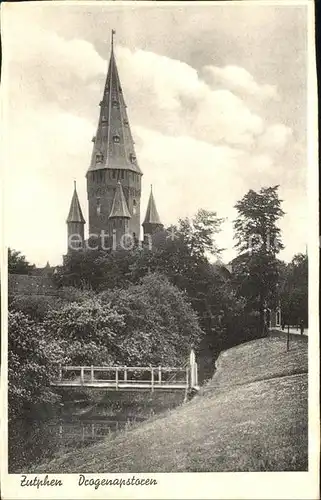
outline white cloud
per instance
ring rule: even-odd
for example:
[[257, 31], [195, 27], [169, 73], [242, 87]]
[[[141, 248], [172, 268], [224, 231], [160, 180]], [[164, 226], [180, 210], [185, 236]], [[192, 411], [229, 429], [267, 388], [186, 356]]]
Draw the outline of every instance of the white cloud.
[[50, 70], [50, 77], [62, 74], [66, 79], [71, 74], [81, 80], [84, 81], [100, 73], [105, 73], [106, 69], [106, 64], [103, 58], [101, 58], [91, 43], [81, 39], [74, 39], [66, 40], [52, 31], [45, 30], [38, 26], [33, 25], [32, 30], [26, 30], [22, 23], [13, 23], [12, 28], [13, 32], [10, 38], [10, 42], [7, 46], [8, 55], [14, 55], [14, 62], [23, 65], [27, 68], [38, 71], [40, 76], [41, 71], [45, 71], [46, 80], [48, 80], [47, 70]]
[[228, 90], [212, 90], [200, 77], [196, 70], [185, 63], [142, 50], [132, 51], [127, 48], [119, 47], [117, 53], [121, 77], [130, 101], [136, 101], [139, 94], [141, 124], [146, 124], [163, 132], [169, 131], [175, 135], [187, 134], [199, 139], [214, 143], [218, 141], [233, 144], [241, 144], [252, 145], [255, 136], [262, 133], [264, 124], [262, 118], [250, 110], [242, 99]]
[[259, 145], [261, 148], [266, 149], [273, 151], [280, 151], [284, 149], [292, 135], [292, 129], [289, 127], [282, 124], [275, 124], [268, 126], [263, 135], [259, 139]]
[[[160, 216], [164, 224], [173, 223], [180, 217], [193, 215], [200, 207], [211, 210], [216, 210], [219, 216], [227, 218], [226, 222], [223, 226], [223, 230], [218, 239], [220, 246], [228, 249], [224, 254], [224, 259], [229, 260], [235, 256], [233, 248], [233, 221], [236, 216], [235, 203], [245, 195], [249, 188], [257, 190], [267, 186], [280, 184], [280, 168], [269, 155], [260, 153], [256, 155], [234, 147], [226, 146], [215, 146], [187, 136], [174, 137], [141, 127], [135, 127], [133, 131], [137, 144], [137, 151], [141, 166], [144, 173], [143, 180], [142, 215], [144, 217], [149, 191], [149, 185], [153, 183], [153, 191]], [[297, 210], [294, 217], [291, 212], [291, 206], [295, 201], [296, 189], [285, 190], [282, 187], [280, 196], [291, 200], [285, 207], [288, 212], [282, 222], [282, 228], [286, 237], [284, 241], [291, 241], [295, 248], [295, 238], [299, 241], [304, 241], [306, 220], [304, 211], [297, 218]], [[291, 249], [283, 254], [287, 259], [291, 257]], [[304, 199], [304, 195], [299, 195], [300, 200]]]
[[204, 68], [211, 77], [213, 83], [215, 84], [219, 81], [233, 89], [241, 91], [261, 99], [277, 99], [279, 98], [276, 86], [267, 84], [258, 84], [250, 73], [242, 67], [231, 65], [226, 66], [222, 68], [210, 65], [209, 65]]
[[[88, 121], [60, 110], [57, 106], [35, 111], [31, 110], [20, 115], [16, 115], [4, 132], [5, 225], [6, 243], [24, 252], [32, 261], [36, 260], [38, 264], [49, 260], [54, 263], [60, 260], [57, 256], [63, 254], [66, 249], [66, 220], [73, 189], [73, 180], [77, 179], [77, 188], [82, 202], [82, 206], [86, 218], [86, 194], [85, 175], [90, 159], [90, 140], [92, 133], [92, 125]], [[17, 148], [17, 136], [19, 144]]]

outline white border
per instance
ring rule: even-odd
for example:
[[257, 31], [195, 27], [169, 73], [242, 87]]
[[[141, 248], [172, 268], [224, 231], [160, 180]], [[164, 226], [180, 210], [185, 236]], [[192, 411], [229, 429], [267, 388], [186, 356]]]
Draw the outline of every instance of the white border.
[[[186, 5], [227, 5], [232, 4], [236, 7], [254, 4], [258, 7], [266, 5], [293, 6], [307, 6], [308, 12], [308, 160], [309, 238], [309, 375], [309, 472], [218, 473], [135, 474], [135, 476], [154, 477], [158, 483], [157, 487], [100, 487], [97, 491], [92, 487], [77, 487], [79, 474], [49, 475], [49, 479], [53, 477], [62, 479], [64, 483], [63, 488], [41, 488], [27, 487], [23, 489], [20, 485], [20, 475], [7, 475], [7, 462], [1, 459], [1, 490], [3, 499], [42, 499], [123, 498], [192, 499], [196, 498], [225, 499], [318, 499], [318, 481], [320, 431], [319, 392], [319, 307], [318, 294], [319, 254], [318, 195], [318, 181], [317, 98], [314, 39], [314, 6], [312, 1], [256, 1], [216, 2], [187, 2]], [[2, 350], [1, 379], [1, 418], [3, 433], [1, 444], [1, 457], [7, 457], [7, 284], [7, 257], [5, 248], [1, 246], [1, 302]], [[170, 2], [106, 2], [96, 1], [95, 5], [123, 6], [147, 7], [183, 5], [180, 1]], [[1, 18], [8, 9], [25, 8], [27, 4], [10, 3], [1, 5]], [[5, 106], [5, 91], [7, 84], [5, 67], [3, 69], [1, 112]], [[125, 479], [133, 474], [114, 475], [110, 474], [85, 474], [89, 477], [109, 478], [117, 476]], [[54, 3], [78, 6], [92, 4], [93, 1], [63, 1]], [[53, 3], [42, 1], [41, 6]], [[3, 234], [3, 219], [0, 220]], [[31, 5], [40, 2], [27, 2]]]

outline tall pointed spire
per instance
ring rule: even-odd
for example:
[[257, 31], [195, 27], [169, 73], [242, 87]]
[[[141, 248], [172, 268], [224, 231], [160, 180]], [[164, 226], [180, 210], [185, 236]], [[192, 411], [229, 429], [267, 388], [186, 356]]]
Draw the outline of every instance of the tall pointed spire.
[[83, 216], [80, 204], [78, 197], [76, 186], [76, 182], [74, 180], [74, 190], [71, 202], [69, 213], [67, 219], [67, 224], [68, 232], [67, 230], [68, 237], [67, 250], [68, 254], [75, 250], [83, 248], [84, 242], [84, 230], [85, 220]]
[[156, 206], [151, 185], [151, 190], [146, 212], [145, 218], [143, 223], [144, 235], [150, 234], [154, 234], [154, 233], [163, 229], [163, 225], [161, 222]]
[[145, 217], [143, 225], [147, 223], [152, 224], [161, 224], [160, 218], [157, 210], [156, 205], [154, 198], [152, 189], [152, 185], [151, 184], [151, 189]]
[[69, 223], [75, 222], [83, 224], [85, 223], [85, 220], [83, 216], [78, 196], [76, 188], [76, 181], [74, 181], [74, 190], [71, 202], [69, 213], [66, 222]]
[[[100, 103], [100, 111], [96, 135], [93, 139], [93, 148], [90, 166], [86, 174], [87, 183], [89, 229], [90, 234], [112, 233], [117, 225], [117, 237], [120, 237], [120, 225], [129, 234], [139, 239], [141, 223], [140, 216], [141, 181], [142, 173], [138, 165], [132, 136], [127, 114], [127, 110], [119, 77], [115, 57], [115, 30], [111, 31], [111, 49], [107, 76], [102, 99]], [[120, 202], [122, 217], [125, 217], [126, 223], [114, 218], [116, 202], [121, 196], [126, 203]], [[121, 181], [121, 187], [117, 186], [118, 181]]]
[[107, 76], [104, 91], [103, 98], [100, 104], [100, 113], [97, 131], [96, 135], [93, 139], [94, 145], [89, 171], [105, 169], [126, 169], [141, 174], [141, 171], [137, 163], [133, 140], [127, 114], [126, 106], [120, 81], [114, 53], [114, 40], [115, 30], [111, 31], [111, 52]]
[[119, 182], [118, 181], [113, 201], [111, 212], [109, 216], [110, 220], [112, 218], [125, 218], [130, 219], [131, 217], [124, 194], [121, 183]]

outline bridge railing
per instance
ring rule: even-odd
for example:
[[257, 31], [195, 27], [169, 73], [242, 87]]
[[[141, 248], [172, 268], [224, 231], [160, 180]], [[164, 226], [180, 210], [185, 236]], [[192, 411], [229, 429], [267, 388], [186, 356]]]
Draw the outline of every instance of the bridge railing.
[[168, 386], [180, 388], [198, 388], [198, 370], [193, 348], [190, 354], [189, 361], [183, 366], [178, 367], [156, 366], [142, 366], [138, 367], [126, 366], [65, 366], [59, 365], [58, 376], [53, 385], [86, 385], [92, 383], [105, 385], [117, 389], [119, 385], [126, 387], [135, 384], [142, 388], [146, 385], [153, 390], [155, 387]]
[[89, 383], [113, 383], [117, 388], [119, 384], [135, 384], [133, 383], [145, 384], [152, 387], [156, 386], [169, 384], [174, 386], [175, 384], [190, 386], [190, 366], [182, 367], [144, 366], [146, 367], [110, 366], [60, 366], [57, 383], [78, 382], [80, 386]]

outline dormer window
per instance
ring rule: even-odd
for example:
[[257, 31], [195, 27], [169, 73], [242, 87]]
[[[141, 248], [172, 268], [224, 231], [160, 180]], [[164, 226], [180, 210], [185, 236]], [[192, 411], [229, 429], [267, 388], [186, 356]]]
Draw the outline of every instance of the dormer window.
[[129, 126], [129, 123], [127, 119], [124, 120], [124, 125], [127, 126]]
[[114, 135], [113, 138], [113, 142], [116, 143], [120, 143], [120, 139], [119, 135]]
[[108, 121], [106, 116], [103, 116], [102, 119], [102, 123], [107, 123], [107, 121]]
[[99, 106], [102, 106], [103, 105], [103, 101], [100, 101]]
[[119, 104], [117, 100], [113, 100], [112, 103], [112, 107], [115, 108], [119, 108]]
[[94, 143], [96, 139], [96, 137], [94, 135], [92, 138], [92, 142]]
[[135, 154], [131, 153], [130, 152], [129, 158], [131, 163], [135, 163], [136, 162], [136, 158]]
[[119, 89], [119, 93], [122, 93], [122, 87], [120, 85], [118, 91]]
[[96, 163], [101, 163], [103, 162], [103, 158], [104, 158], [102, 153], [100, 152], [96, 154]]

